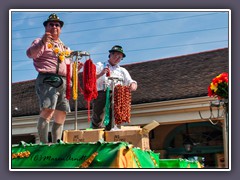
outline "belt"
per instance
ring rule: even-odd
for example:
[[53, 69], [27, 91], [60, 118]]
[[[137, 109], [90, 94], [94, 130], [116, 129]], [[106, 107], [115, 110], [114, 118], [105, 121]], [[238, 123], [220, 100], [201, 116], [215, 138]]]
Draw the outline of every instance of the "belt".
[[98, 91], [98, 93], [102, 93], [107, 92], [103, 90], [99, 90], [101, 91]]
[[57, 76], [65, 78], [66, 77], [58, 74], [51, 73], [45, 72], [47, 73], [39, 72], [40, 75], [44, 75]]
[[[107, 92], [103, 90], [99, 90], [98, 93], [105, 93]], [[113, 90], [110, 90], [110, 94], [112, 91]]]

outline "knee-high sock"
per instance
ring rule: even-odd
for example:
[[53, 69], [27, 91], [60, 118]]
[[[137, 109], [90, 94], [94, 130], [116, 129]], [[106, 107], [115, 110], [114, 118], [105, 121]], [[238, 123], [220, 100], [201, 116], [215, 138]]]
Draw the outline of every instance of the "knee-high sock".
[[49, 122], [45, 119], [41, 117], [40, 117], [38, 121], [37, 127], [40, 140], [40, 142], [44, 143], [48, 143], [48, 136], [49, 126]]
[[56, 140], [61, 140], [63, 128], [63, 125], [61, 124], [57, 124], [59, 123], [54, 122], [52, 126], [52, 142], [55, 143], [58, 141]]

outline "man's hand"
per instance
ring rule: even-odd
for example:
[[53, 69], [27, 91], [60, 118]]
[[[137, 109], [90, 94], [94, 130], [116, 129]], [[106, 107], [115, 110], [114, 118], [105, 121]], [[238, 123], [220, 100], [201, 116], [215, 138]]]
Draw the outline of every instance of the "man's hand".
[[107, 67], [105, 68], [97, 75], [97, 79], [104, 75], [105, 74], [109, 71], [111, 70]]
[[80, 71], [80, 70], [83, 66], [84, 64], [82, 62], [78, 62], [78, 71]]
[[45, 33], [42, 38], [42, 41], [44, 44], [48, 42], [51, 42], [52, 38], [53, 38], [50, 32], [45, 32]]
[[133, 82], [130, 84], [130, 91], [136, 91], [137, 89], [137, 83]]

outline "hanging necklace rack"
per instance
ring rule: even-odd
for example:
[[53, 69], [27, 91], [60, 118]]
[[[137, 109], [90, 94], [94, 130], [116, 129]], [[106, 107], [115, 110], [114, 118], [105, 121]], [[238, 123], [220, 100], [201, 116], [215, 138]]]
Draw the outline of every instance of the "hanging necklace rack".
[[78, 97], [77, 99], [78, 82], [78, 61], [80, 61], [81, 60], [83, 56], [90, 56], [90, 54], [88, 52], [84, 51], [75, 51], [71, 52], [70, 56], [74, 63], [73, 70], [73, 76], [74, 80], [73, 85], [73, 89], [75, 89], [75, 97], [73, 97], [73, 99], [75, 102], [75, 130], [77, 130], [78, 129], [77, 124], [77, 101]]
[[111, 84], [112, 94], [112, 98], [111, 102], [112, 108], [112, 122], [114, 126], [111, 130], [117, 130], [118, 128], [115, 122], [114, 111], [114, 89], [116, 85], [118, 82], [122, 82], [123, 80], [122, 78], [116, 77], [108, 77], [106, 78], [112, 82], [107, 85], [110, 86]]

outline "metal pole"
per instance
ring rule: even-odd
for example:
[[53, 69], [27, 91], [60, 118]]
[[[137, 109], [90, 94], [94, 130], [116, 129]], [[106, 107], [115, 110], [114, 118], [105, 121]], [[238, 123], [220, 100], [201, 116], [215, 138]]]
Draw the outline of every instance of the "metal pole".
[[77, 130], [77, 100], [75, 100], [75, 130]]
[[224, 110], [224, 117], [223, 132], [224, 148], [224, 158], [225, 168], [228, 168], [229, 164], [228, 166], [229, 155], [228, 150], [229, 145], [228, 140], [228, 104], [225, 103], [223, 106]]
[[115, 129], [116, 124], [115, 123], [114, 110], [114, 94], [115, 82], [113, 78], [112, 83], [112, 98], [111, 102], [112, 110], [112, 121], [114, 129]]
[[[73, 51], [70, 56], [71, 56], [73, 60], [74, 55], [76, 57], [75, 60], [76, 65], [76, 69], [73, 69], [74, 72], [75, 70], [76, 76], [76, 83], [77, 81], [76, 87], [77, 93], [78, 91], [78, 60], [81, 60], [83, 56], [90, 56], [90, 54], [88, 52], [84, 51]], [[77, 124], [77, 107], [78, 99], [77, 101], [78, 97], [75, 101], [75, 130], [77, 130], [78, 129]]]
[[114, 113], [114, 79], [112, 82], [112, 100], [111, 104], [112, 108], [112, 122], [115, 127]]
[[[78, 62], [77, 64], [78, 60], [78, 55], [77, 53], [75, 61], [76, 65], [76, 68], [72, 71], [75, 71], [76, 75], [76, 83], [78, 83]], [[77, 98], [75, 101], [75, 130], [77, 130]], [[78, 93], [78, 84], [76, 84], [76, 90]]]
[[111, 120], [113, 124], [114, 128], [113, 126], [112, 130], [117, 130], [118, 129], [116, 124], [115, 124], [114, 109], [114, 90], [115, 86], [118, 81], [122, 81], [117, 77], [108, 77], [108, 80], [111, 80], [112, 84], [111, 83], [112, 89], [112, 98], [111, 102], [112, 110], [112, 116]]

